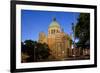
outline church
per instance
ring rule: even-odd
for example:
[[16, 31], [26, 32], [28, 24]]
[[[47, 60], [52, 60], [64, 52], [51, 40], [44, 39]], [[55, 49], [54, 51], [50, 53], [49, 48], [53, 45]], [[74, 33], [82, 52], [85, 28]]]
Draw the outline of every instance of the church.
[[44, 32], [40, 32], [39, 35], [39, 37], [38, 42], [43, 43], [49, 44], [48, 45], [49, 47], [51, 52], [50, 52], [53, 57], [57, 60], [63, 60], [67, 58], [71, 55], [72, 40], [72, 36], [67, 34], [67, 33], [64, 32], [64, 31], [56, 19], [57, 18], [53, 18], [52, 21], [48, 27], [48, 32], [47, 36]]

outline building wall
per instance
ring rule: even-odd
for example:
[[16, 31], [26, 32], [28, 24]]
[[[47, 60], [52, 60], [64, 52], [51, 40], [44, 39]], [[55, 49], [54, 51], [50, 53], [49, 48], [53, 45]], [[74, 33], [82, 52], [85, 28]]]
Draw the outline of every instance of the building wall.
[[68, 46], [69, 39], [68, 41], [68, 37], [65, 33], [61, 32], [59, 33], [58, 33], [54, 35], [49, 35], [47, 41], [48, 39], [47, 45], [48, 43], [50, 50], [53, 52], [51, 53], [54, 57], [55, 56], [56, 59], [63, 59], [68, 57], [69, 51], [68, 53], [69, 49], [71, 49], [70, 45], [72, 44], [69, 44]]

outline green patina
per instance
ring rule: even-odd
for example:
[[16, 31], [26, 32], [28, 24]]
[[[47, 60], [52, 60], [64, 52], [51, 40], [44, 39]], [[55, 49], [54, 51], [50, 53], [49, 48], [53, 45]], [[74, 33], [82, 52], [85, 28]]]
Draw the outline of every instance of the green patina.
[[58, 22], [57, 23], [56, 18], [53, 18], [53, 20], [49, 26], [49, 28], [55, 27], [60, 28], [60, 26]]

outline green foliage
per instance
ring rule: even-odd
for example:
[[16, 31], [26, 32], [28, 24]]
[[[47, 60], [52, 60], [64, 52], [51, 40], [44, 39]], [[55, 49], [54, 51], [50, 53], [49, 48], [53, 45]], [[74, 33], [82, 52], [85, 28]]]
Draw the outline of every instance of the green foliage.
[[[84, 45], [82, 46], [81, 47], [85, 46], [86, 45], [88, 45], [89, 47], [90, 43], [90, 42], [87, 41], [91, 41], [90, 40], [90, 14], [88, 13], [80, 13], [77, 24], [76, 23], [75, 30], [75, 38], [79, 39], [78, 45], [81, 44], [79, 45]], [[88, 42], [89, 43], [85, 43], [87, 42]]]
[[22, 42], [22, 49], [21, 47], [22, 51], [22, 52], [27, 53], [29, 55], [29, 59], [28, 57], [27, 62], [33, 62], [36, 61], [34, 62], [47, 59], [50, 54], [49, 51], [50, 51], [48, 45], [44, 43], [44, 44], [39, 43], [35, 41], [29, 40], [25, 40], [27, 41]]

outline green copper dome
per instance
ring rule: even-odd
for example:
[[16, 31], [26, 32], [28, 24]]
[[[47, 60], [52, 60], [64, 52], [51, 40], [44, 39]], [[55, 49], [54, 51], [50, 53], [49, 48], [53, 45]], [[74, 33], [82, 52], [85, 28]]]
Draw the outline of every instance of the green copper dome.
[[53, 20], [49, 26], [49, 28], [55, 27], [60, 28], [60, 26], [58, 22], [57, 23], [56, 18], [53, 18]]

